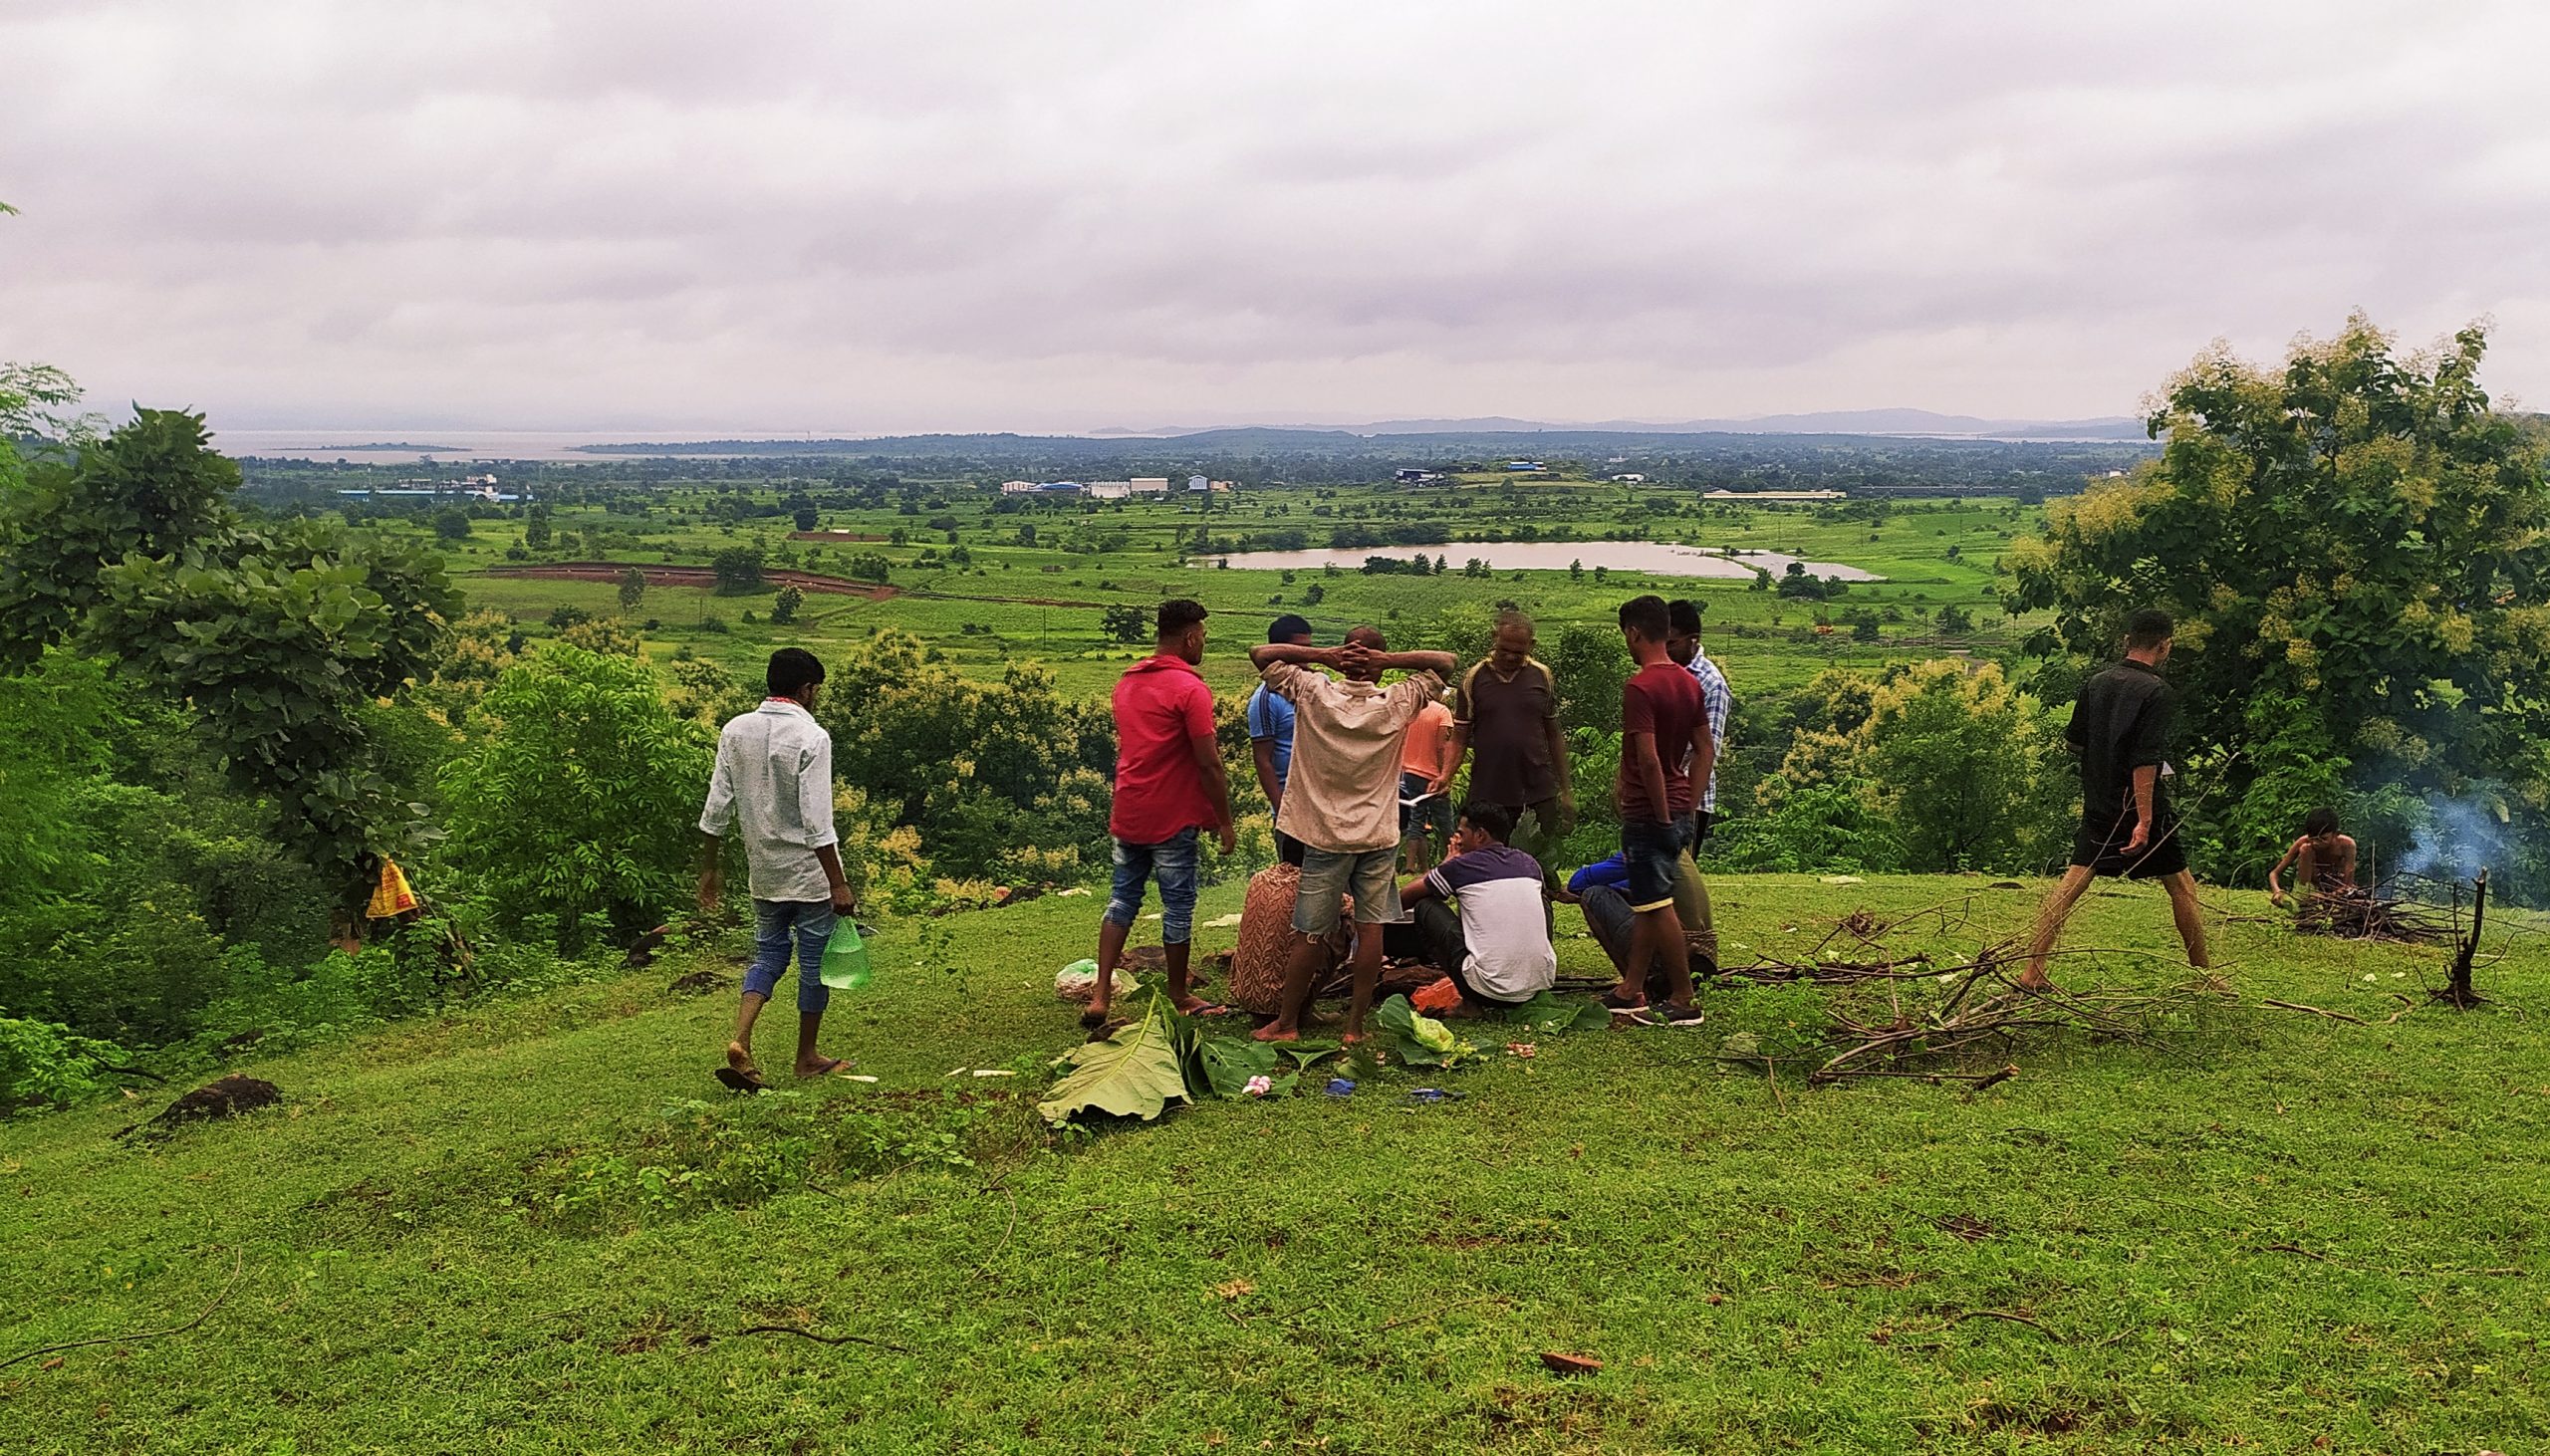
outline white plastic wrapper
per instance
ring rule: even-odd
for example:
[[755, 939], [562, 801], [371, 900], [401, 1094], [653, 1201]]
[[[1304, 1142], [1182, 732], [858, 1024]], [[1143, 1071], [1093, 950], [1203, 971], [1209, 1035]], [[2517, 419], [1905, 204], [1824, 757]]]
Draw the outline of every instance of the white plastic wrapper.
[[[1084, 960], [1067, 966], [1057, 973], [1054, 984], [1057, 996], [1067, 1001], [1085, 1004], [1093, 998], [1097, 977], [1096, 962]], [[1136, 978], [1121, 965], [1115, 973], [1114, 997], [1125, 997], [1134, 994], [1140, 988]]]

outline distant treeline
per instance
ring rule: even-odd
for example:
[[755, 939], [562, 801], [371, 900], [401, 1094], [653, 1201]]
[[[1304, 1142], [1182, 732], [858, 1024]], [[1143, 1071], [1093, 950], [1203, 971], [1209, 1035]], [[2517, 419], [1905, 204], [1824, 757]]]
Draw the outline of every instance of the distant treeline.
[[[596, 462], [493, 462], [508, 486], [528, 484], [544, 494], [579, 488], [785, 480], [848, 489], [899, 486], [905, 478], [986, 488], [1008, 479], [1106, 479], [1204, 473], [1259, 489], [1388, 481], [1398, 469], [1415, 467], [1442, 473], [1500, 469], [1510, 458], [1542, 461], [1553, 475], [1640, 475], [1653, 487], [1749, 491], [1828, 489], [1864, 494], [1979, 495], [2062, 494], [2153, 457], [2158, 447], [2143, 441], [2017, 441], [1831, 435], [1643, 434], [1598, 432], [1368, 436], [1322, 431], [1233, 430], [1163, 439], [1099, 439], [1051, 436], [918, 436], [861, 441], [725, 441], [683, 448], [732, 450], [732, 456], [666, 458], [658, 445], [598, 447]], [[416, 466], [255, 459], [245, 461], [251, 488], [261, 495], [366, 483], [415, 472]]]

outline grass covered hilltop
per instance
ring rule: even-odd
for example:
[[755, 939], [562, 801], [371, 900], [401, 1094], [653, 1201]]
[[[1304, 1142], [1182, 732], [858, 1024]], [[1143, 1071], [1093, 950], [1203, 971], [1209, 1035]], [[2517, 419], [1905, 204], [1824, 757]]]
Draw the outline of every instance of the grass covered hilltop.
[[[1076, 1032], [1049, 979], [1091, 939], [1096, 900], [1070, 897], [889, 929], [874, 986], [835, 1006], [835, 1043], [875, 1085], [835, 1081], [738, 1101], [708, 1081], [732, 996], [668, 994], [678, 974], [734, 968], [731, 938], [623, 978], [406, 1024], [239, 1068], [283, 1088], [284, 1106], [151, 1143], [115, 1134], [156, 1107], [148, 1098], [0, 1125], [0, 1354], [180, 1325], [228, 1292], [195, 1329], [63, 1350], [0, 1368], [0, 1429], [24, 1451], [1470, 1451], [2539, 1450], [2550, 1433], [2542, 1149], [2550, 1143], [2550, 971], [2525, 916], [2504, 915], [2511, 951], [2480, 975], [2493, 1006], [2465, 1015], [2422, 1004], [2441, 952], [2305, 940], [2260, 921], [2261, 895], [2217, 893], [2215, 933], [2236, 996], [2158, 1024], [2153, 1045], [2033, 1040], [2008, 1051], [2019, 1075], [1978, 1093], [1907, 1079], [1812, 1089], [1718, 1057], [1732, 1036], [1776, 1050], [1819, 1026], [1829, 997], [1881, 1015], [1886, 992], [1721, 988], [1701, 1032], [1581, 1032], [1432, 1081], [1466, 1098], [1411, 1104], [1420, 1076], [1390, 1068], [1347, 1100], [1213, 1101], [1147, 1124], [1049, 1137], [1032, 1105]], [[1890, 944], [1961, 957], [2024, 923], [2035, 894], [1962, 878], [1823, 882], [1770, 875], [1718, 882], [1729, 959], [1805, 953], [1845, 913], [1972, 903], [1896, 929]], [[2166, 987], [2183, 982], [2156, 888], [2089, 899], [2068, 943], [2105, 952], [2061, 963], [2070, 984]], [[1550, 1373], [1545, 1350], [1600, 1359], [1590, 1377]], [[2271, 997], [2347, 1014], [2363, 1025], [2260, 1006]], [[1234, 883], [1208, 892], [1202, 920], [1238, 908]], [[1591, 941], [1566, 940], [1568, 970], [1593, 969]]]

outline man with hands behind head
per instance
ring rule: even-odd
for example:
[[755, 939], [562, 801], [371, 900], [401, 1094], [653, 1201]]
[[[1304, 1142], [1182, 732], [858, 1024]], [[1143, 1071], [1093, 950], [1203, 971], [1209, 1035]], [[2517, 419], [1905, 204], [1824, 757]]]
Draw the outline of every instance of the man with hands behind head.
[[[1305, 845], [1300, 887], [1292, 924], [1298, 938], [1275, 1020], [1255, 1034], [1262, 1041], [1294, 1041], [1326, 956], [1324, 938], [1336, 927], [1344, 898], [1351, 892], [1358, 932], [1352, 963], [1353, 991], [1345, 1040], [1358, 1042], [1379, 977], [1383, 950], [1381, 926], [1402, 918], [1395, 869], [1400, 841], [1399, 794], [1403, 736], [1407, 725], [1442, 688], [1441, 675], [1455, 669], [1453, 655], [1439, 651], [1392, 652], [1376, 627], [1353, 627], [1344, 645], [1328, 649], [1282, 642], [1257, 646], [1250, 654], [1266, 685], [1296, 709], [1294, 753], [1276, 828]], [[1385, 689], [1379, 679], [1393, 669], [1411, 674]], [[1342, 681], [1309, 669], [1324, 665], [1342, 674]]]

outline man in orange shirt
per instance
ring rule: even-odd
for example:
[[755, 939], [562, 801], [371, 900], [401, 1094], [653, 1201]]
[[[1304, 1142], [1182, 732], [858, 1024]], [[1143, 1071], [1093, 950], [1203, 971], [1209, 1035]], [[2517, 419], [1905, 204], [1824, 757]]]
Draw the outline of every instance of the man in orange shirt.
[[1421, 875], [1433, 868], [1436, 835], [1448, 836], [1449, 790], [1436, 790], [1435, 781], [1451, 777], [1454, 718], [1450, 709], [1439, 697], [1425, 705], [1408, 726], [1403, 743], [1400, 793], [1403, 871]]

